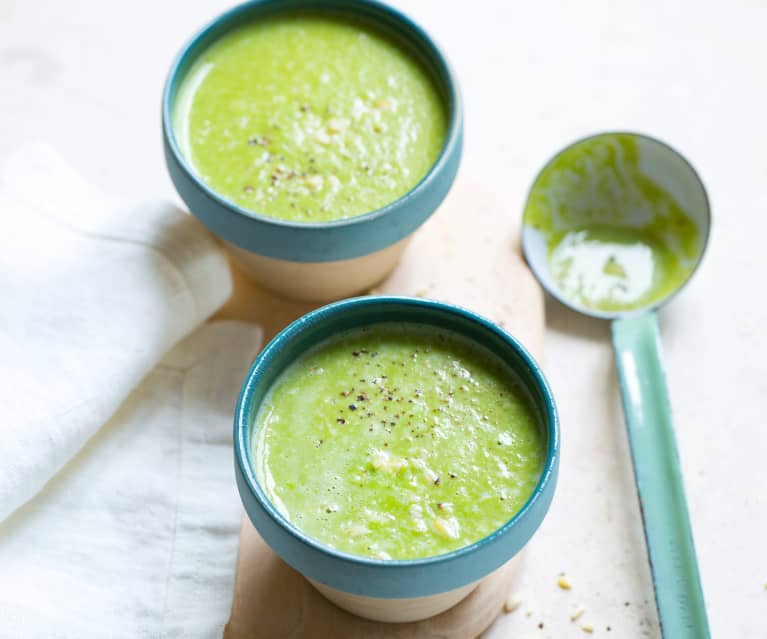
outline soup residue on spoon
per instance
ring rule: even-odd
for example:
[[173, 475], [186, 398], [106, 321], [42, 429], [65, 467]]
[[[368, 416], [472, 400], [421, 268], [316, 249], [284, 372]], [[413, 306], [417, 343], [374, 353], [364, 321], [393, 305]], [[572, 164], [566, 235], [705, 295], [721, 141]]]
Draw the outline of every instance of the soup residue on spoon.
[[581, 142], [561, 153], [540, 174], [532, 191], [525, 213], [525, 222], [545, 235], [550, 274], [557, 288], [564, 297], [587, 308], [605, 311], [619, 311], [645, 308], [667, 297], [689, 277], [698, 255], [701, 239], [697, 226], [670, 193], [641, 170], [639, 149], [633, 135], [616, 135], [606, 139], [601, 137]]

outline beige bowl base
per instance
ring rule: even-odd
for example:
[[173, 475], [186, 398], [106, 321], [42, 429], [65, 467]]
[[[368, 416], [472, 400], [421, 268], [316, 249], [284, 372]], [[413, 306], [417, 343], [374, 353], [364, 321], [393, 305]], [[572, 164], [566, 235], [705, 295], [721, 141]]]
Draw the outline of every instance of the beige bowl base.
[[328, 262], [296, 262], [272, 258], [253, 253], [229, 244], [228, 249], [243, 271], [263, 286], [283, 297], [301, 302], [323, 303], [352, 296], [366, 290], [382, 281], [398, 263], [410, 239], [409, 236], [394, 244], [374, 253], [357, 258]]
[[403, 623], [419, 621], [433, 617], [446, 611], [455, 606], [469, 595], [477, 586], [479, 582], [473, 582], [467, 585], [447, 592], [415, 598], [382, 599], [352, 594], [335, 589], [311, 579], [307, 580], [325, 597], [339, 607], [365, 619], [390, 623]]
[[520, 555], [481, 581], [475, 589], [455, 606], [432, 618], [410, 623], [386, 623], [364, 619], [339, 608], [327, 599], [303, 577], [278, 558], [265, 544], [248, 520], [243, 519], [238, 580], [233, 607], [232, 618], [225, 631], [224, 639], [464, 639], [474, 639], [490, 626], [501, 611], [504, 603], [513, 588], [515, 576], [523, 559]]

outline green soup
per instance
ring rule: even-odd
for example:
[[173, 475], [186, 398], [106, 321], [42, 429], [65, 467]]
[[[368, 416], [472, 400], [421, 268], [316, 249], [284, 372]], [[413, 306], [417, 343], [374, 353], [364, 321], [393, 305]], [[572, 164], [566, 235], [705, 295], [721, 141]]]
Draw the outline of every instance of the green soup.
[[344, 218], [376, 210], [404, 195], [424, 177], [440, 154], [447, 134], [447, 109], [437, 86], [421, 63], [396, 41], [368, 26], [345, 18], [298, 13], [287, 13], [253, 21], [224, 35], [201, 54], [185, 77], [175, 102], [174, 129], [183, 154], [204, 182], [221, 195], [248, 210], [281, 219], [312, 223]]
[[606, 311], [619, 311], [645, 308], [662, 299], [678, 288], [690, 275], [700, 252], [701, 237], [696, 225], [671, 194], [642, 171], [636, 139], [631, 135], [617, 134], [583, 141], [565, 150], [542, 171], [533, 188], [525, 212], [525, 222], [543, 233], [547, 239], [549, 269], [557, 287], [565, 297], [588, 308]]
[[523, 506], [534, 490], [544, 466], [546, 443], [536, 411], [515, 376], [496, 355], [452, 332], [411, 324], [385, 323], [341, 334], [308, 351], [284, 371], [267, 394], [256, 417], [252, 455], [259, 482], [280, 512], [308, 535], [333, 548], [355, 554], [387, 559], [419, 558], [441, 554], [476, 542], [504, 525]]

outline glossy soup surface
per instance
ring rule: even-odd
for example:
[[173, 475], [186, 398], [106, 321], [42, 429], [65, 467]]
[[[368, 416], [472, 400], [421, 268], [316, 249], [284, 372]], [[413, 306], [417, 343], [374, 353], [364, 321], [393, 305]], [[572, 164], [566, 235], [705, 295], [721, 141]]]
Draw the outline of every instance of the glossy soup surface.
[[379, 558], [418, 558], [441, 554], [476, 542], [504, 525], [525, 503], [536, 487], [544, 464], [546, 444], [536, 412], [517, 379], [497, 356], [455, 333], [427, 326], [391, 323], [346, 332], [319, 345], [291, 364], [275, 382], [257, 414], [252, 454], [258, 479], [273, 503], [294, 525], [319, 541], [342, 551]]
[[286, 13], [253, 21], [221, 37], [203, 52], [186, 75], [176, 99], [174, 130], [183, 153], [203, 181], [219, 194], [250, 211], [285, 220], [310, 223], [328, 221], [363, 214], [389, 204], [412, 189], [433, 166], [443, 147], [448, 126], [445, 102], [427, 69], [398, 43], [369, 26], [346, 18], [298, 13]]

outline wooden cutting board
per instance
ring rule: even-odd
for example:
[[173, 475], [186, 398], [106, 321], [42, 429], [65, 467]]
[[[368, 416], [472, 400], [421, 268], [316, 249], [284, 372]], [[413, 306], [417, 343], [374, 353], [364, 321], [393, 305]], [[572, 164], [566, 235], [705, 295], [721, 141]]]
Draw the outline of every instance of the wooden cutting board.
[[[542, 292], [520, 257], [518, 232], [521, 213], [510, 209], [470, 180], [460, 177], [440, 210], [417, 232], [397, 269], [371, 293], [421, 296], [465, 306], [497, 322], [518, 338], [540, 360], [544, 327]], [[514, 575], [523, 559], [516, 559], [489, 576], [463, 603], [431, 620], [406, 624], [384, 624], [363, 620], [341, 610], [324, 599], [304, 579], [271, 552], [247, 519], [243, 517], [232, 614], [225, 633], [225, 639], [368, 639], [473, 639], [489, 626], [497, 616], [511, 588]], [[235, 294], [218, 316], [253, 321], [264, 327], [265, 341], [270, 339], [286, 324], [312, 309], [314, 305], [284, 300], [262, 289], [239, 272], [235, 266]]]

